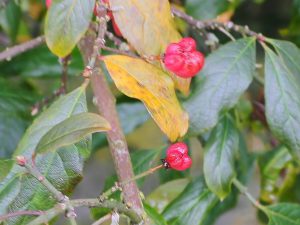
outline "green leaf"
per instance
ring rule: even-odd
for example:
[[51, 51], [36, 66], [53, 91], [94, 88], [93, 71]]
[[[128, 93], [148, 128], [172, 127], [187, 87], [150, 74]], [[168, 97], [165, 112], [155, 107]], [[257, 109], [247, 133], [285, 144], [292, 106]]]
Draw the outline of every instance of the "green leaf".
[[38, 144], [36, 149], [36, 153], [44, 153], [57, 150], [59, 148], [76, 143], [88, 135], [96, 132], [107, 131], [111, 129], [110, 125], [104, 118], [97, 114], [91, 113], [82, 113], [71, 116], [53, 127], [43, 136]]
[[135, 128], [136, 128], [145, 122], [149, 119], [149, 114], [145, 107], [142, 103], [138, 102], [134, 102], [136, 103], [125, 103], [119, 104], [117, 105], [117, 109], [119, 114], [122, 127], [125, 134], [128, 134], [135, 130]]
[[244, 38], [233, 42], [231, 42], [221, 47], [217, 50], [207, 57], [204, 68], [196, 78], [196, 84], [195, 91], [191, 96], [184, 104], [184, 105], [190, 116], [190, 132], [197, 134], [202, 133], [214, 127], [217, 123], [221, 113], [230, 109], [238, 102], [239, 98], [248, 87], [252, 80], [252, 77], [255, 70], [255, 38]]
[[214, 193], [222, 200], [230, 193], [231, 189], [232, 180], [236, 177], [235, 165], [235, 156], [239, 148], [239, 135], [237, 130], [230, 118], [226, 116], [218, 124], [213, 130], [207, 143], [205, 147], [204, 156], [204, 164], [203, 166], [206, 183], [210, 190]]
[[268, 225], [300, 225], [300, 206], [299, 204], [281, 203], [280, 204], [272, 205], [265, 208], [267, 209], [263, 211], [268, 215], [269, 221]]
[[[269, 49], [265, 49], [265, 90], [266, 112], [267, 120], [271, 130], [280, 141], [287, 145], [293, 156], [299, 160], [300, 160], [300, 84], [298, 78], [295, 77], [300, 74], [294, 74], [291, 72], [295, 71], [295, 66], [288, 66], [283, 59], [285, 56], [281, 54], [279, 56]], [[286, 49], [288, 53], [290, 51]]]
[[[14, 76], [18, 75], [27, 78], [60, 78], [62, 71], [62, 67], [59, 62], [56, 56], [50, 52], [47, 46], [43, 45], [28, 51], [18, 56], [13, 58], [9, 62], [5, 61], [0, 63], [0, 74], [7, 77]], [[68, 75], [70, 76], [79, 75], [82, 71], [84, 67], [83, 65], [82, 58], [77, 48], [71, 53], [71, 60], [68, 66]]]
[[14, 160], [8, 159], [0, 159], [0, 172], [1, 170], [0, 177], [0, 182], [6, 177], [12, 167], [15, 162]]
[[149, 194], [146, 199], [148, 204], [152, 207], [156, 209], [160, 214], [166, 206], [172, 201], [182, 192], [189, 182], [190, 181], [186, 178], [182, 178], [184, 179], [179, 179], [173, 180], [157, 187], [154, 191]]
[[46, 42], [50, 50], [56, 55], [60, 57], [64, 57], [71, 53], [71, 52], [77, 43], [87, 30], [91, 19], [95, 3], [95, 0], [67, 0], [63, 1], [59, 0], [53, 0], [50, 8], [48, 11], [45, 22], [45, 30]]
[[9, 1], [6, 7], [0, 10], [0, 23], [1, 27], [9, 36], [12, 42], [14, 43], [16, 39], [18, 32], [22, 14], [21, 11], [20, 7], [13, 1]]
[[146, 203], [143, 203], [144, 208], [146, 213], [151, 220], [151, 223], [149, 224], [156, 225], [167, 225], [167, 224], [162, 215], [157, 212], [156, 209], [152, 208], [151, 206]]
[[282, 169], [286, 167], [288, 163], [290, 163], [292, 159], [291, 155], [289, 153], [287, 148], [283, 147], [278, 147], [278, 148], [268, 152], [265, 154], [259, 157], [258, 163], [259, 165], [261, 177], [261, 188], [260, 199], [264, 201], [264, 202], [271, 203], [273, 202], [278, 190], [278, 186], [277, 182], [280, 177], [281, 177], [281, 173]]
[[[49, 191], [34, 178], [25, 171], [25, 169], [15, 164], [5, 178], [0, 183], [0, 215], [21, 210], [46, 210], [53, 206], [55, 202], [53, 198], [49, 195]], [[84, 160], [89, 156], [90, 150], [90, 137], [76, 144], [61, 148], [54, 152], [45, 154], [37, 155], [35, 162], [38, 169], [56, 188], [66, 194], [69, 194], [77, 183], [81, 180]], [[85, 87], [83, 86], [62, 97], [56, 101], [46, 110], [37, 117], [33, 123], [27, 130], [20, 142], [13, 156], [22, 155], [29, 159], [34, 152], [39, 141], [52, 127], [69, 117], [87, 111], [85, 95]], [[7, 225], [20, 225], [26, 224], [33, 218], [28, 216], [22, 217], [15, 217], [8, 220], [3, 224]]]
[[226, 0], [186, 0], [185, 2], [185, 6], [187, 13], [197, 19], [202, 20], [208, 19], [212, 19], [216, 18], [219, 14], [225, 11], [228, 7], [230, 3]]
[[34, 104], [33, 97], [28, 96], [33, 96], [33, 92], [28, 92], [21, 90], [21, 88], [16, 89], [16, 88], [10, 85], [7, 81], [0, 79], [0, 135], [0, 158], [10, 158], [17, 146], [17, 144], [25, 131], [25, 130], [32, 118], [30, 114], [30, 107]]
[[215, 207], [218, 202], [218, 197], [215, 195], [206, 187], [205, 182], [203, 177], [199, 177], [193, 181], [184, 189], [182, 193], [167, 206], [163, 212], [163, 217], [167, 220], [169, 225], [176, 225], [189, 224], [198, 225], [202, 224], [209, 215], [209, 212]]

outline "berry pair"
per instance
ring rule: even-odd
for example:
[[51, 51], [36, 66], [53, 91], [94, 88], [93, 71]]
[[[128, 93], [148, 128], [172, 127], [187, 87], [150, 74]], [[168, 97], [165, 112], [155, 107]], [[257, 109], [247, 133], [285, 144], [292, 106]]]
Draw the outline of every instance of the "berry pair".
[[166, 152], [166, 158], [162, 160], [163, 163], [165, 168], [170, 168], [181, 171], [185, 170], [191, 167], [192, 163], [192, 159], [189, 157], [188, 152], [188, 148], [186, 144], [182, 142], [178, 142], [170, 146], [169, 147]]
[[169, 44], [165, 52], [164, 59], [164, 63], [166, 68], [174, 73], [179, 76], [185, 78], [189, 78], [195, 76], [203, 67], [205, 59], [203, 54], [196, 49], [196, 41], [192, 38], [188, 37], [183, 39], [177, 43], [173, 43]]

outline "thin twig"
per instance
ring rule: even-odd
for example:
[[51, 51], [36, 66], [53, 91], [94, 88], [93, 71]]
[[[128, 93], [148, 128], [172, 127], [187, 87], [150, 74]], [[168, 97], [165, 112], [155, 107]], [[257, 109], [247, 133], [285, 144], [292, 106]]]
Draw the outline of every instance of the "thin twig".
[[25, 215], [39, 216], [45, 214], [45, 212], [43, 211], [19, 211], [15, 212], [9, 213], [8, 214], [0, 216], [0, 222], [8, 219], [14, 217]]
[[105, 222], [111, 219], [112, 215], [113, 214], [109, 214], [105, 215], [105, 216], [100, 218], [100, 219], [96, 221], [91, 225], [100, 225]]
[[125, 51], [109, 47], [105, 46], [106, 45], [101, 45], [101, 48], [108, 51], [116, 53], [122, 55], [126, 55], [131, 57], [138, 58], [136, 57], [138, 56], [133, 53], [129, 51]]
[[40, 36], [36, 38], [24, 43], [8, 48], [4, 51], [0, 53], [0, 61], [7, 60], [9, 61], [12, 58], [24, 52], [34, 48], [44, 43], [45, 41], [45, 40], [44, 36]]
[[226, 31], [227, 30], [232, 30], [236, 32], [240, 33], [243, 35], [252, 36], [256, 37], [259, 41], [263, 42], [266, 38], [261, 34], [254, 31], [250, 30], [248, 26], [244, 26], [235, 24], [231, 21], [225, 23], [219, 22], [213, 20], [205, 21], [197, 20], [183, 12], [179, 10], [174, 7], [172, 7], [172, 13], [176, 16], [182, 19], [195, 28], [200, 30], [207, 29], [211, 29], [213, 30], [222, 28], [222, 32]]
[[69, 55], [61, 59], [62, 71], [61, 80], [61, 84], [60, 91], [61, 89], [61, 94], [65, 94], [67, 91], [67, 85], [68, 71], [68, 67], [70, 62], [71, 56], [72, 55]]

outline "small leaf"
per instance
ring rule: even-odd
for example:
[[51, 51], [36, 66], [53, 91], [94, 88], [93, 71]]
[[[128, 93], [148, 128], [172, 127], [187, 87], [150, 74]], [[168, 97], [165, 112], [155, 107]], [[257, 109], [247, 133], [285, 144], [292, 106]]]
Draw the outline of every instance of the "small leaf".
[[210, 190], [214, 193], [222, 200], [230, 193], [231, 189], [232, 180], [236, 177], [235, 166], [235, 156], [239, 148], [239, 135], [237, 130], [231, 120], [226, 115], [220, 123], [214, 128], [207, 143], [205, 147], [204, 160], [204, 172], [206, 183]]
[[255, 70], [255, 38], [244, 38], [237, 41], [226, 44], [208, 56], [204, 68], [196, 78], [196, 90], [184, 104], [184, 105], [190, 116], [190, 131], [195, 134], [202, 133], [214, 127], [217, 123], [221, 113], [230, 109], [237, 103], [239, 98], [248, 87], [252, 80], [252, 77]]
[[263, 211], [268, 215], [269, 221], [268, 225], [300, 225], [300, 205], [298, 204], [284, 203], [279, 203], [281, 204], [272, 205], [265, 208], [267, 209]]
[[261, 176], [261, 190], [260, 199], [267, 203], [272, 203], [277, 193], [277, 182], [280, 177], [281, 177], [281, 173], [282, 169], [286, 167], [289, 162], [291, 162], [292, 158], [288, 151], [288, 149], [284, 147], [280, 147], [278, 148], [268, 152], [260, 157], [258, 161]]
[[106, 131], [111, 128], [108, 122], [104, 118], [97, 114], [91, 113], [81, 113], [70, 117], [51, 128], [41, 139], [36, 148], [36, 153], [44, 153], [57, 150], [58, 148], [73, 144], [80, 141], [81, 139], [90, 134], [97, 132]]
[[47, 14], [45, 22], [45, 30], [46, 42], [50, 50], [56, 55], [60, 57], [64, 57], [71, 53], [71, 52], [77, 43], [84, 34], [88, 28], [92, 15], [95, 3], [95, 0], [53, 0]]
[[0, 172], [1, 170], [0, 177], [0, 182], [5, 178], [10, 171], [10, 170], [15, 162], [15, 160], [7, 159], [0, 159]]
[[167, 225], [167, 224], [162, 215], [157, 212], [156, 209], [152, 208], [151, 206], [146, 203], [143, 203], [144, 208], [147, 215], [148, 215], [152, 222], [151, 221], [149, 225]]
[[154, 66], [140, 59], [133, 58], [126, 56], [117, 55], [113, 56], [108, 56], [104, 58], [104, 61], [108, 70], [118, 89], [128, 96], [139, 99], [143, 102], [153, 118], [163, 132], [168, 136], [171, 141], [175, 141], [176, 139], [185, 135], [188, 127], [188, 116], [182, 109], [176, 97], [172, 80], [165, 73]]
[[174, 23], [170, 9], [169, 0], [148, 1], [146, 5], [144, 0], [109, 0], [111, 8], [121, 9], [113, 11], [114, 18], [122, 34], [137, 51], [140, 55], [153, 56], [158, 56], [163, 53], [167, 45], [172, 42], [177, 42], [181, 37], [174, 27]]
[[[296, 159], [300, 160], [300, 85], [298, 75], [300, 75], [291, 73], [296, 70], [295, 65], [290, 64], [286, 64], [287, 60], [284, 54], [277, 55], [270, 49], [265, 49], [265, 90], [266, 112], [267, 121], [272, 131], [276, 137], [288, 147], [291, 153]], [[289, 53], [289, 48], [285, 50]]]
[[195, 225], [202, 224], [209, 215], [211, 209], [217, 205], [218, 201], [218, 197], [211, 192], [206, 186], [205, 183], [204, 178], [199, 177], [193, 181], [184, 189], [182, 193], [167, 206], [163, 212], [163, 217], [167, 220], [169, 225], [174, 225], [191, 224]]

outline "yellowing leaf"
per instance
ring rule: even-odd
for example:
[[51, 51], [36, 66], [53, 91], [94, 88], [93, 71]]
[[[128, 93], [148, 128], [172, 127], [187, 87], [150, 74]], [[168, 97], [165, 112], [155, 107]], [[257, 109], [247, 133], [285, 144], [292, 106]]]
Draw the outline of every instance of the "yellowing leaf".
[[104, 61], [108, 70], [118, 89], [128, 96], [139, 99], [143, 102], [153, 118], [164, 133], [168, 136], [171, 141], [174, 141], [178, 138], [183, 136], [187, 132], [188, 126], [188, 117], [187, 113], [183, 111], [176, 97], [174, 89], [174, 84], [167, 74], [156, 67], [140, 59], [128, 57], [128, 56], [115, 55], [105, 57]]
[[[131, 45], [135, 48], [140, 55], [144, 56], [157, 56], [163, 54], [168, 44], [179, 41], [181, 37], [179, 33], [176, 29], [175, 23], [171, 13], [169, 1], [167, 0], [110, 0], [110, 5], [113, 10], [113, 14], [116, 22], [124, 38], [126, 38]], [[189, 91], [190, 79], [184, 79], [171, 74], [171, 76], [177, 89], [187, 95]]]

